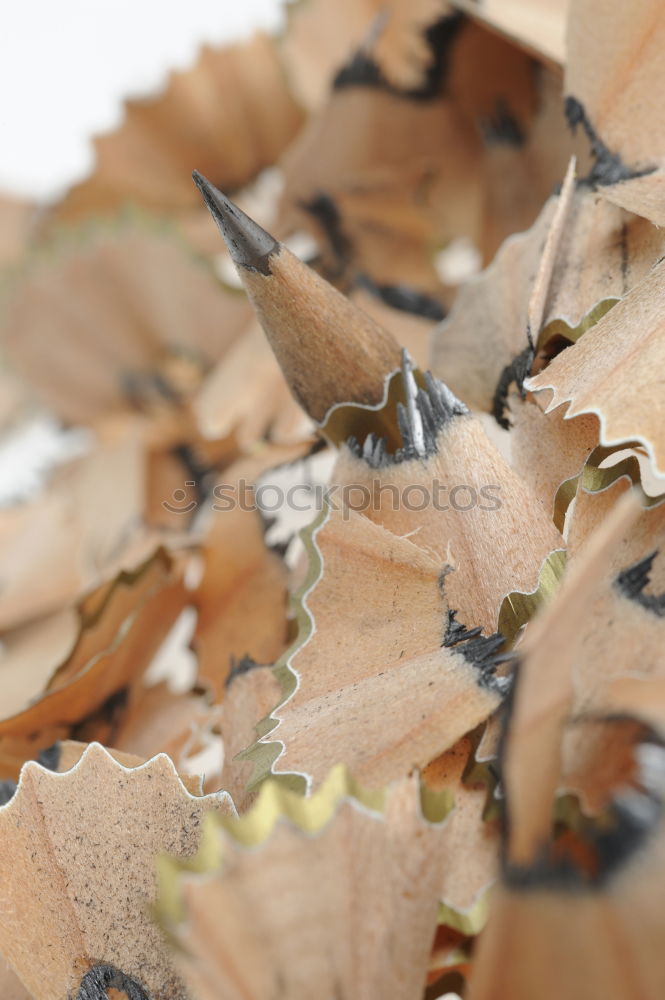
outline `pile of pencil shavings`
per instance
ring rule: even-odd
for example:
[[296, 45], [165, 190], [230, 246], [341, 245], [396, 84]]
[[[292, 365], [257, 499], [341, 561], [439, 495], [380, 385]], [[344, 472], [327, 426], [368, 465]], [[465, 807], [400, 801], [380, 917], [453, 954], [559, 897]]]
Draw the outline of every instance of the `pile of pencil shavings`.
[[79, 454], [47, 469], [39, 489], [0, 510], [0, 999], [5, 1000], [431, 1000], [450, 992], [477, 1000], [660, 1000], [665, 994], [665, 504], [665, 6], [655, 0], [620, 5], [587, 0], [303, 0], [288, 7], [285, 32], [223, 49], [205, 48], [193, 68], [172, 75], [160, 96], [127, 102], [119, 129], [97, 139], [94, 171], [54, 205], [0, 202], [2, 435], [7, 442], [38, 417], [88, 431]]

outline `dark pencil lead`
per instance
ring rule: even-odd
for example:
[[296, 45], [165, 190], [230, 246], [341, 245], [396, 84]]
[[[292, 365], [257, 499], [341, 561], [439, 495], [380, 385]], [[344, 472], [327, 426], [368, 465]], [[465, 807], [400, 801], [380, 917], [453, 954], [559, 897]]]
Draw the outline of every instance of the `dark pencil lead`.
[[426, 458], [435, 448], [435, 442], [430, 434], [426, 437], [423, 415], [419, 403], [419, 389], [413, 371], [413, 364], [408, 352], [405, 348], [402, 352], [402, 382], [407, 404], [397, 403], [397, 414], [398, 424], [403, 443], [403, 448], [395, 454], [395, 461], [408, 460], [418, 458]]
[[515, 661], [515, 652], [499, 653], [505, 641], [505, 637], [499, 632], [484, 636], [480, 627], [468, 629], [465, 625], [456, 621], [457, 610], [448, 610], [446, 629], [442, 646], [462, 655], [466, 661], [478, 671], [478, 686], [491, 689], [502, 695], [510, 689], [511, 676], [497, 676], [496, 670], [501, 663]]
[[363, 460], [372, 468], [376, 469], [391, 464], [394, 460], [394, 456], [386, 453], [387, 442], [385, 438], [379, 437], [373, 431], [365, 439], [362, 446], [356, 437], [352, 436], [347, 439], [346, 445], [351, 452], [358, 458]]
[[425, 373], [426, 388], [430, 398], [435, 418], [439, 426], [457, 416], [462, 416], [469, 413], [468, 407], [456, 397], [446, 384], [437, 379], [429, 371]]
[[418, 405], [418, 387], [413, 370], [413, 362], [407, 350], [402, 349], [402, 380], [406, 397], [406, 417], [408, 430], [405, 435], [401, 419], [400, 425], [405, 441], [407, 447], [407, 439], [412, 450], [419, 456], [424, 457], [427, 452], [421, 411]]
[[402, 377], [406, 399], [406, 405], [398, 404], [397, 408], [398, 422], [404, 445], [394, 456], [394, 462], [428, 457], [437, 451], [437, 436], [442, 427], [456, 416], [468, 414], [468, 409], [451, 391], [446, 385], [438, 380], [429, 371], [425, 375], [425, 388], [419, 388], [413, 372], [413, 364], [405, 349], [402, 355]]
[[449, 610], [446, 632], [443, 642], [444, 648], [450, 648], [455, 646], [459, 643], [475, 637], [481, 635], [482, 629], [480, 626], [470, 630], [463, 624], [456, 620], [457, 610]]
[[399, 461], [401, 456], [418, 457], [419, 453], [417, 446], [413, 444], [414, 436], [413, 429], [409, 421], [409, 414], [407, 408], [399, 401], [396, 408], [398, 426], [401, 438], [406, 446], [395, 453], [395, 461]]
[[375, 436], [372, 432], [366, 439], [364, 445], [362, 449], [362, 454], [363, 458], [367, 461], [371, 461], [373, 457], [374, 451], [374, 442]]
[[192, 177], [202, 196], [227, 245], [230, 255], [236, 265], [266, 275], [271, 273], [269, 259], [279, 248], [279, 243], [197, 171], [193, 171]]
[[454, 417], [468, 414], [469, 410], [452, 392], [448, 387], [429, 372], [424, 374], [425, 388], [419, 387], [414, 374], [413, 364], [407, 350], [402, 351], [402, 379], [406, 403], [398, 402], [396, 408], [397, 421], [403, 447], [392, 453], [386, 452], [386, 439], [377, 439], [371, 434], [362, 446], [355, 438], [347, 440], [347, 445], [353, 453], [374, 468], [416, 459], [425, 459], [436, 453], [438, 447], [437, 436], [442, 427]]

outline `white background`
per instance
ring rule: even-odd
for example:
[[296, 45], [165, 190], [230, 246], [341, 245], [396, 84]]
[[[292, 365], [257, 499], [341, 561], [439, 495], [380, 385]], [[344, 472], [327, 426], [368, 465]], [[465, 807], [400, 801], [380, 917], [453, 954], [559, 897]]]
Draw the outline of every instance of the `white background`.
[[216, 42], [248, 36], [256, 26], [276, 30], [283, 18], [281, 0], [14, 0], [3, 5], [0, 35], [0, 190], [42, 197], [54, 196], [87, 173], [93, 160], [88, 139], [92, 133], [112, 128], [120, 119], [120, 101], [125, 96], [148, 93], [160, 87], [169, 69], [185, 67], [194, 60], [198, 47], [203, 41]]
[[[114, 127], [120, 121], [122, 98], [134, 94], [145, 94], [160, 89], [169, 70], [191, 65], [202, 42], [232, 41], [250, 35], [255, 28], [278, 29], [283, 20], [281, 0], [13, 0], [4, 0], [0, 33], [0, 190], [36, 198], [53, 198], [87, 173], [92, 165], [91, 134]], [[62, 431], [50, 417], [39, 415], [0, 440], [0, 507], [37, 493], [53, 463], [89, 448], [89, 435], [82, 431]]]

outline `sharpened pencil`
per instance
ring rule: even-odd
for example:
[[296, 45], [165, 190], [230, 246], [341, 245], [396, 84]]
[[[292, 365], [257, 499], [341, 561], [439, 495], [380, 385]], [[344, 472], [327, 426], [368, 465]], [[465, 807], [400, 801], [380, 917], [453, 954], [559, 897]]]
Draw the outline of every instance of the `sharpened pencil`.
[[321, 424], [333, 405], [350, 402], [373, 406], [379, 404], [384, 396], [386, 379], [400, 365], [400, 347], [392, 335], [375, 322], [271, 236], [198, 173], [194, 172], [193, 177], [220, 231], [294, 396], [312, 418]]

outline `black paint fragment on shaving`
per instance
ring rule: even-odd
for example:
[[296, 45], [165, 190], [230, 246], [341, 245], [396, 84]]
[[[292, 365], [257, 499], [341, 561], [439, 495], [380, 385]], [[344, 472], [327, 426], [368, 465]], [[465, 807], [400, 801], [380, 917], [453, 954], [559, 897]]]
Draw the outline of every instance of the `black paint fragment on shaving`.
[[408, 285], [400, 284], [383, 284], [375, 282], [372, 278], [365, 274], [360, 274], [356, 280], [358, 286], [369, 292], [388, 306], [396, 310], [437, 322], [445, 318], [446, 312], [440, 301], [427, 293]]
[[665, 617], [665, 593], [658, 595], [645, 594], [644, 590], [650, 580], [651, 569], [659, 550], [654, 551], [633, 565], [620, 572], [616, 578], [615, 585], [622, 595], [638, 604], [646, 610], [659, 617]]
[[343, 264], [347, 264], [352, 254], [352, 245], [350, 240], [343, 230], [340, 212], [333, 198], [325, 192], [320, 192], [309, 200], [299, 202], [300, 207], [318, 222], [327, 239], [333, 254]]
[[[108, 1000], [108, 990], [113, 989], [125, 994], [128, 1000], [151, 1000], [150, 996], [136, 980], [110, 965], [100, 964], [92, 968], [82, 979], [76, 1000]], [[174, 1000], [184, 1000], [184, 998], [174, 998]]]
[[230, 671], [225, 680], [224, 685], [227, 689], [234, 680], [238, 677], [248, 673], [257, 668], [263, 666], [248, 655], [238, 658], [231, 656], [230, 661]]
[[499, 425], [506, 430], [510, 430], [510, 421], [506, 415], [508, 394], [511, 384], [515, 383], [522, 398], [526, 398], [523, 383], [530, 374], [535, 355], [534, 346], [530, 342], [503, 370], [499, 378], [494, 394], [492, 408], [492, 414]]
[[480, 118], [479, 125], [486, 146], [507, 146], [515, 148], [520, 148], [525, 144], [526, 136], [521, 124], [511, 110], [505, 99], [501, 98], [497, 100], [494, 112], [491, 116]]
[[656, 170], [655, 166], [638, 169], [628, 167], [623, 161], [618, 153], [612, 152], [598, 134], [589, 119], [583, 104], [573, 96], [567, 96], [564, 103], [564, 111], [569, 125], [573, 133], [581, 126], [589, 141], [595, 162], [587, 179], [590, 183], [601, 186], [611, 185], [650, 174]]
[[347, 64], [340, 69], [334, 78], [332, 86], [333, 92], [354, 88], [372, 88], [396, 95], [414, 101], [427, 101], [435, 99], [443, 90], [452, 46], [465, 19], [461, 13], [458, 12], [442, 17], [424, 32], [424, 38], [432, 55], [421, 86], [413, 88], [400, 88], [388, 81], [368, 49], [359, 49]]

